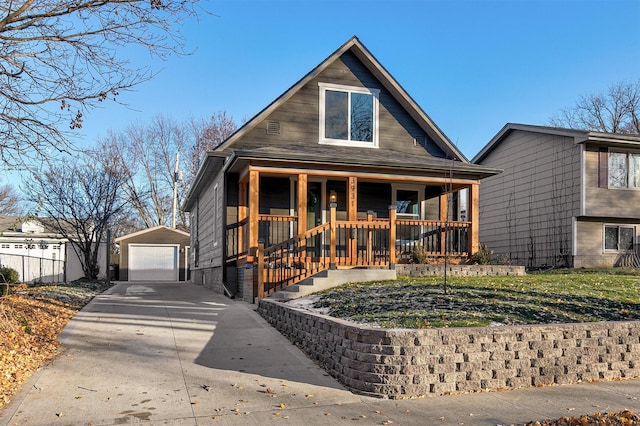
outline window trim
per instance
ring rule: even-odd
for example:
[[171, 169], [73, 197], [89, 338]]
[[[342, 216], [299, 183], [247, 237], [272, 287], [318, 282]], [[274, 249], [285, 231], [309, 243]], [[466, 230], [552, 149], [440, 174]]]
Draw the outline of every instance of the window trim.
[[406, 213], [396, 213], [397, 217], [404, 219], [419, 220], [423, 219], [425, 215], [424, 207], [423, 204], [425, 200], [425, 185], [398, 184], [392, 184], [392, 205], [397, 206], [397, 193], [399, 190], [404, 191], [414, 191], [418, 193], [418, 214]]
[[[380, 89], [352, 86], [324, 83], [318, 83], [319, 89], [319, 144], [354, 147], [369, 148], [379, 148], [379, 99]], [[326, 117], [325, 110], [325, 95], [328, 90], [333, 91], [337, 91], [349, 93], [359, 93], [372, 95], [373, 99], [373, 137], [371, 142], [359, 141], [354, 141], [346, 139], [335, 139], [327, 138], [325, 134], [325, 121]], [[349, 123], [351, 118], [349, 114]]]
[[[621, 224], [609, 223], [604, 223], [602, 229], [602, 247], [603, 253], [629, 253], [634, 252], [635, 248], [638, 243], [637, 236], [637, 227], [634, 225]], [[623, 228], [632, 229], [633, 233], [633, 243], [632, 241], [633, 248], [629, 250], [622, 250], [619, 248], [620, 242], [620, 229]], [[617, 238], [616, 249], [606, 249], [606, 229], [609, 228], [613, 228], [613, 227], [617, 228], [618, 232]]]

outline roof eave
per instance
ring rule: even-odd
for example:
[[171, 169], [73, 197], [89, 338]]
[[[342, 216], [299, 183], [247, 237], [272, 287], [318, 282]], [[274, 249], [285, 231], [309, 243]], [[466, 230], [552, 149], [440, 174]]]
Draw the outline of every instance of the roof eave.
[[243, 161], [258, 161], [263, 160], [272, 161], [276, 161], [281, 163], [323, 165], [334, 167], [340, 165], [346, 167], [365, 168], [370, 167], [381, 168], [389, 170], [397, 170], [414, 171], [419, 170], [423, 172], [448, 172], [452, 170], [465, 173], [476, 174], [478, 179], [481, 179], [501, 173], [502, 170], [459, 161], [450, 160], [445, 164], [440, 165], [419, 163], [410, 164], [404, 163], [400, 166], [393, 166], [386, 162], [377, 162], [373, 161], [366, 163], [355, 163], [352, 161], [341, 161], [335, 158], [327, 159], [308, 158], [306, 159], [298, 157], [294, 159], [287, 156], [282, 156], [275, 155], [267, 156], [262, 153], [258, 155], [250, 151], [237, 152], [233, 162]]
[[207, 184], [207, 178], [211, 175], [213, 166], [223, 167], [234, 154], [231, 152], [223, 152], [209, 151], [198, 171], [188, 192], [182, 207], [184, 211], [190, 211], [193, 204], [202, 190], [203, 186]]
[[544, 126], [513, 123], [506, 123], [490, 141], [472, 158], [471, 162], [476, 164], [481, 161], [505, 138], [513, 131], [524, 131], [562, 136], [573, 138], [575, 143], [579, 143], [587, 140], [589, 133], [590, 132], [583, 130]]

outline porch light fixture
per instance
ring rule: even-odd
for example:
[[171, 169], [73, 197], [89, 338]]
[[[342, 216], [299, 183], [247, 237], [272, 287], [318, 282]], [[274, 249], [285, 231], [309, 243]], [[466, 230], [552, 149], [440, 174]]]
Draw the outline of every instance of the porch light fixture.
[[337, 194], [335, 190], [331, 190], [329, 193], [329, 203], [332, 204], [337, 204]]

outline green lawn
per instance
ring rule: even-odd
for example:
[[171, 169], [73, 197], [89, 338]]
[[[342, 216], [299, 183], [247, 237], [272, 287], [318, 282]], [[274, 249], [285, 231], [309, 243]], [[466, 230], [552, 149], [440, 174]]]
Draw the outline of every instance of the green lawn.
[[429, 277], [419, 278], [401, 277], [395, 281], [388, 281], [348, 284], [320, 293], [313, 307], [328, 309], [328, 315], [358, 322], [385, 327], [418, 328], [484, 326], [495, 324], [510, 325], [602, 321], [640, 320], [640, 270], [616, 268], [604, 270], [569, 270], [550, 273], [531, 273], [523, 277], [506, 276], [494, 277], [448, 277], [445, 295], [442, 277]]

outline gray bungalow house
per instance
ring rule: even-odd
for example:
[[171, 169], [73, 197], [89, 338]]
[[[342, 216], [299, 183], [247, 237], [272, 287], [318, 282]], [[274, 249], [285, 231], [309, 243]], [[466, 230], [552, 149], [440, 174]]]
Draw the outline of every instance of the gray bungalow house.
[[392, 269], [396, 263], [408, 261], [416, 247], [436, 259], [445, 256], [466, 257], [478, 249], [478, 197], [480, 180], [499, 172], [491, 168], [471, 164], [355, 36], [349, 40], [214, 150], [208, 153], [190, 188], [184, 207], [190, 213], [192, 281], [252, 302], [328, 269], [365, 268]]
[[638, 234], [640, 227], [640, 137], [578, 130], [509, 123], [505, 125], [473, 159], [473, 163], [487, 167], [498, 167], [504, 170], [501, 174], [485, 179], [480, 190], [480, 242], [493, 249], [495, 253], [509, 258], [512, 263], [532, 267], [590, 267], [624, 265], [638, 265]]

